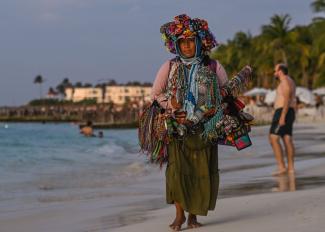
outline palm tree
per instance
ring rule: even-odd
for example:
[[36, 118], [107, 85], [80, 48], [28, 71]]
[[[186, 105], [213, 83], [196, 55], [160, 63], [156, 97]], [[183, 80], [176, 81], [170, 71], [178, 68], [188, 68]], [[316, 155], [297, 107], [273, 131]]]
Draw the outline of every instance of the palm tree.
[[325, 80], [325, 73], [324, 69], [325, 63], [325, 21], [316, 23], [313, 23], [311, 29], [312, 33], [313, 41], [311, 52], [311, 56], [310, 60], [309, 71], [310, 78], [313, 82], [311, 83], [312, 87], [316, 87], [324, 85], [325, 83], [324, 78]]
[[288, 14], [284, 14], [286, 15], [275, 15], [271, 17], [271, 24], [262, 26], [262, 33], [265, 37], [265, 38], [270, 44], [270, 46], [268, 46], [268, 49], [272, 49], [274, 53], [274, 63], [276, 63], [281, 59], [283, 63], [287, 64], [288, 63], [286, 51], [286, 47], [289, 43], [290, 38], [288, 37], [289, 33], [291, 18]]
[[[287, 63], [290, 70], [290, 75], [294, 78], [296, 82], [308, 88], [320, 87], [325, 85], [325, 20], [313, 22], [305, 26], [296, 26], [291, 29], [290, 24], [291, 19], [289, 15], [274, 15], [271, 19], [269, 25], [263, 25], [261, 35], [252, 36], [242, 32], [238, 32], [233, 39], [227, 41], [227, 43], [220, 46], [210, 54], [210, 58], [219, 60], [225, 67], [229, 76], [235, 74], [243, 65], [248, 64], [252, 65], [255, 71], [254, 74], [253, 84], [269, 88], [275, 85], [275, 80], [273, 77], [274, 64], [279, 62]], [[324, 1], [314, 1], [319, 3]]]
[[311, 7], [314, 12], [316, 13], [325, 12], [325, 0], [315, 0], [315, 1], [311, 3]]
[[39, 84], [40, 88], [40, 99], [42, 99], [42, 84], [44, 81], [43, 77], [41, 75], [37, 75], [34, 80], [34, 84]]
[[[325, 12], [325, 0], [315, 0], [315, 1], [310, 4], [312, 5], [310, 5], [313, 11], [313, 12], [318, 13]], [[315, 17], [314, 19], [313, 17], [313, 22], [314, 22], [318, 23], [316, 22], [324, 21], [325, 19], [324, 17]]]
[[56, 90], [63, 96], [65, 96], [65, 88], [70, 87], [72, 87], [73, 86], [70, 81], [69, 78], [65, 77], [67, 78], [64, 78], [62, 82], [56, 86]]
[[83, 86], [82, 82], [79, 81], [75, 83], [74, 87], [75, 87], [79, 88]]

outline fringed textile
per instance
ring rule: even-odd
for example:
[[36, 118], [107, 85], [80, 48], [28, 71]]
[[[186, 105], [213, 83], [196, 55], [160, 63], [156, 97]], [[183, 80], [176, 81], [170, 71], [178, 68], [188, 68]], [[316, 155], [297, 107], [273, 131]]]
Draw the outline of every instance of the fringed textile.
[[139, 118], [139, 125], [138, 134], [140, 147], [142, 152], [147, 154], [149, 161], [153, 163], [159, 163], [161, 167], [163, 163], [167, 161], [167, 151], [166, 146], [168, 142], [168, 138], [165, 123], [165, 116], [162, 111], [164, 111], [155, 100], [152, 104], [145, 107], [143, 112]]

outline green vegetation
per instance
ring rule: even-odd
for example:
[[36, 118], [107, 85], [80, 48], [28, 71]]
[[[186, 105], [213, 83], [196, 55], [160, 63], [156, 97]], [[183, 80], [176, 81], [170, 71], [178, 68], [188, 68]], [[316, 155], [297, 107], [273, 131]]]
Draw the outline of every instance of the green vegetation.
[[[115, 123], [94, 123], [93, 126], [94, 129], [127, 129], [138, 128], [138, 121], [131, 121], [133, 122]], [[81, 126], [85, 125], [86, 124], [81, 124]]]
[[54, 106], [71, 105], [96, 105], [96, 99], [85, 99], [81, 101], [77, 102], [74, 102], [66, 100], [52, 99], [34, 99], [27, 104], [30, 106]]
[[96, 105], [97, 101], [96, 99], [84, 99], [84, 100], [77, 102], [74, 104], [89, 105]]
[[[65, 96], [65, 88], [71, 87], [73, 86], [70, 81], [69, 78], [67, 78], [67, 77], [63, 79], [61, 83], [56, 86], [56, 90], [59, 91], [57, 92], [63, 96]], [[78, 82], [78, 86], [79, 84], [81, 85], [83, 84], [79, 83]]]
[[[290, 27], [291, 17], [287, 14], [283, 15], [274, 15], [270, 20], [270, 24], [262, 26], [261, 34], [254, 36], [248, 33], [242, 32], [236, 33], [233, 39], [229, 40], [226, 44], [222, 45], [210, 55], [214, 59], [218, 59], [226, 68], [230, 75], [234, 75], [246, 64], [253, 66], [255, 71], [254, 75], [255, 77], [252, 86], [256, 86], [268, 88], [274, 87], [275, 82], [273, 75], [274, 65], [277, 63], [285, 63], [288, 65], [290, 74], [295, 80], [298, 85], [304, 86], [310, 89], [325, 85], [325, 18], [321, 17], [316, 17], [309, 25]], [[316, 13], [325, 12], [325, 0], [316, 0], [311, 5], [312, 10]]]
[[72, 101], [61, 100], [57, 99], [36, 99], [31, 101], [27, 104], [30, 106], [52, 106], [63, 105], [72, 104]]

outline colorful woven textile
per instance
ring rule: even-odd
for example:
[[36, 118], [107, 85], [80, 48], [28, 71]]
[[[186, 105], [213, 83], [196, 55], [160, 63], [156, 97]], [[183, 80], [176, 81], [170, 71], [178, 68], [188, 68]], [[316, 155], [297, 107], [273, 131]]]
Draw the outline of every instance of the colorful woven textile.
[[163, 40], [168, 51], [172, 53], [176, 54], [176, 41], [180, 38], [199, 37], [202, 43], [202, 52], [205, 53], [209, 52], [213, 48], [217, 46], [217, 43], [215, 39], [213, 34], [210, 32], [207, 21], [197, 18], [192, 19], [188, 16], [186, 14], [182, 14], [175, 17], [173, 22], [169, 22], [161, 26], [160, 32], [161, 32]]
[[158, 163], [161, 165], [165, 162], [167, 162], [167, 147], [168, 139], [166, 127], [166, 119], [163, 110], [155, 100], [153, 103], [145, 107], [143, 112], [139, 118], [139, 124], [138, 135], [141, 151], [147, 154], [150, 162], [154, 163]]

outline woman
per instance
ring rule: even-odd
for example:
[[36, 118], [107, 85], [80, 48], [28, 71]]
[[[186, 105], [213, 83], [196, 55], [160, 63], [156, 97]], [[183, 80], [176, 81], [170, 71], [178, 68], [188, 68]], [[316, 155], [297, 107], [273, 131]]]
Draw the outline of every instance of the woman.
[[209, 129], [204, 123], [211, 116], [216, 115], [217, 109], [221, 101], [220, 87], [227, 83], [227, 74], [220, 63], [209, 58], [208, 54], [211, 49], [217, 45], [213, 35], [209, 30], [207, 21], [199, 19], [192, 19], [185, 15], [175, 16], [175, 20], [162, 26], [161, 31], [166, 46], [169, 51], [176, 54], [175, 58], [164, 63], [158, 72], [152, 90], [152, 99], [157, 101], [176, 122], [181, 126], [177, 127], [178, 135], [171, 138], [167, 146], [168, 154], [168, 164], [166, 170], [166, 199], [168, 204], [174, 204], [176, 208], [176, 216], [174, 222], [169, 226], [174, 230], [179, 231], [186, 220], [184, 211], [188, 212], [187, 224], [190, 229], [202, 226], [197, 220], [197, 215], [207, 216], [208, 211], [215, 208], [219, 185], [218, 156], [217, 146], [203, 139], [201, 135], [206, 133]]

